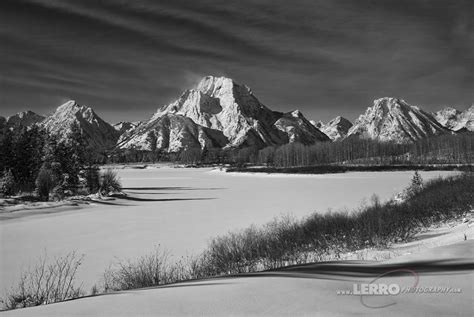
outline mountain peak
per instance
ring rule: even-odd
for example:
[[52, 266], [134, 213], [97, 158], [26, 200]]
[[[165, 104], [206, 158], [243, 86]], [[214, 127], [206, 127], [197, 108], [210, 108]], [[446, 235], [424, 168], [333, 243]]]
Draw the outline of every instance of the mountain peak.
[[391, 104], [398, 103], [400, 101], [404, 102], [403, 100], [395, 97], [380, 97], [382, 98], [375, 99], [373, 103], [375, 104], [373, 105], [382, 104]]
[[304, 117], [303, 116], [303, 115], [301, 111], [299, 110], [295, 110], [291, 112], [291, 116], [292, 116], [296, 118]]
[[233, 79], [223, 76], [217, 76], [209, 75], [202, 78], [197, 87], [199, 91], [201, 87], [205, 87], [212, 84], [217, 84], [227, 82], [233, 82]]
[[[173, 146], [169, 146], [169, 142], [160, 143], [168, 151], [184, 148], [188, 144], [198, 145], [190, 141], [196, 131], [205, 131], [205, 134], [223, 135], [226, 140], [226, 147], [254, 146], [259, 148], [270, 145], [278, 145], [290, 142], [301, 142], [307, 144], [312, 144], [318, 141], [328, 141], [327, 137], [307, 121], [299, 110], [287, 113], [274, 112], [261, 103], [253, 94], [249, 87], [237, 83], [232, 79], [227, 77], [205, 76], [195, 88], [186, 90], [175, 102], [161, 107], [149, 120], [131, 133], [122, 137], [119, 143], [120, 148], [130, 147], [138, 143], [142, 149], [154, 148], [152, 140], [181, 135], [172, 142]], [[193, 132], [181, 134], [186, 129]], [[179, 126], [168, 126], [170, 124]]]
[[45, 119], [46, 118], [30, 110], [26, 110], [18, 113], [14, 115], [10, 116], [5, 120], [7, 125], [10, 126], [14, 126], [19, 125], [28, 127], [37, 123], [39, 123]]
[[56, 109], [62, 109], [71, 108], [77, 106], [79, 106], [75, 100], [70, 100], [64, 103], [57, 107], [59, 108]]
[[92, 110], [91, 108], [84, 105], [80, 105], [74, 100], [70, 100], [61, 105], [56, 109], [56, 112], [72, 112], [74, 113], [79, 112], [83, 112]]
[[376, 139], [382, 141], [392, 141], [400, 143], [405, 143], [414, 141], [424, 137], [438, 134], [442, 134], [447, 132], [433, 116], [421, 110], [417, 107], [410, 105], [401, 99], [390, 97], [386, 97], [374, 100], [373, 106], [368, 108], [365, 113], [358, 118], [353, 127], [348, 131], [348, 136], [355, 135], [363, 138]]
[[385, 97], [374, 100], [372, 109], [375, 111], [392, 111], [396, 109], [408, 109], [412, 107], [406, 102], [402, 99], [391, 97]]
[[320, 121], [314, 125], [318, 128], [330, 138], [331, 140], [336, 141], [341, 139], [345, 137], [352, 126], [353, 125], [350, 121], [343, 117], [337, 116], [331, 120], [326, 124]]
[[72, 125], [75, 123], [79, 125], [86, 139], [89, 143], [97, 148], [106, 149], [114, 146], [118, 136], [117, 131], [109, 124], [101, 118], [88, 106], [80, 105], [74, 100], [71, 100], [57, 107], [55, 113], [45, 119], [41, 124], [51, 133], [60, 136], [61, 139], [65, 140], [70, 133]]
[[465, 128], [469, 131], [474, 131], [474, 106], [471, 107], [462, 112], [452, 107], [447, 107], [433, 114], [436, 118], [439, 123], [445, 127], [451, 130], [456, 131], [460, 131]]
[[38, 115], [37, 114], [30, 110], [28, 110], [20, 112], [16, 115], [20, 118], [24, 118], [28, 116], [34, 115]]

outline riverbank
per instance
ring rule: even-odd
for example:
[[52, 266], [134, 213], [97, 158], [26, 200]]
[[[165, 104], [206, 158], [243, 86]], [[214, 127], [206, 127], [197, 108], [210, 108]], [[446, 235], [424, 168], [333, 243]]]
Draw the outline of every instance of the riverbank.
[[474, 167], [472, 164], [467, 165], [433, 164], [427, 165], [324, 165], [312, 166], [290, 167], [264, 167], [260, 166], [236, 167], [229, 167], [225, 170], [230, 173], [256, 173], [279, 174], [327, 174], [353, 172], [370, 172], [413, 171], [472, 171]]

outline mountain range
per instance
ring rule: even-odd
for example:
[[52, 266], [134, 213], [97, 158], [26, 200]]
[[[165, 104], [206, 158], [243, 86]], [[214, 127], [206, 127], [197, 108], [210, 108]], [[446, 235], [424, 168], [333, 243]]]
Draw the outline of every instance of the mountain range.
[[451, 107], [447, 107], [442, 110], [435, 113], [434, 115], [438, 122], [442, 124], [445, 127], [451, 130], [456, 131], [474, 131], [474, 105], [462, 112]]
[[77, 104], [74, 100], [71, 100], [58, 107], [54, 114], [45, 118], [39, 125], [46, 129], [50, 133], [58, 136], [60, 140], [64, 140], [68, 138], [71, 128], [74, 123], [78, 124], [82, 131], [84, 137], [91, 146], [99, 150], [110, 149], [115, 146], [119, 136], [119, 132], [108, 123], [101, 118], [89, 107]]
[[41, 122], [45, 119], [45, 117], [28, 110], [29, 111], [26, 111], [20, 112], [7, 118], [0, 116], [0, 127], [6, 126], [8, 127], [12, 127], [18, 125], [27, 127]]
[[346, 137], [355, 136], [363, 138], [376, 139], [382, 141], [395, 141], [401, 143], [406, 143], [430, 136], [450, 133], [450, 130], [441, 125], [432, 114], [426, 112], [415, 106], [410, 105], [401, 99], [385, 97], [375, 100], [373, 106], [368, 108], [364, 114], [360, 115], [348, 132]]
[[314, 125], [329, 137], [333, 141], [341, 140], [346, 137], [349, 130], [353, 125], [349, 120], [340, 116], [338, 116], [331, 120], [326, 124], [321, 121], [317, 122], [313, 121], [310, 122]]
[[44, 117], [31, 111], [22, 112], [8, 118], [0, 117], [0, 126], [11, 127], [17, 125], [28, 126], [37, 124], [64, 140], [68, 137], [73, 124], [79, 125], [87, 141], [98, 150], [132, 150], [178, 152], [184, 149], [195, 148], [237, 148], [251, 146], [259, 148], [296, 142], [309, 145], [321, 142], [337, 141], [352, 137], [364, 138], [401, 143], [411, 142], [430, 136], [466, 131], [474, 131], [474, 105], [462, 112], [449, 107], [435, 113], [429, 113], [400, 99], [388, 97], [378, 99], [353, 123], [339, 115], [327, 123], [310, 121], [298, 110], [285, 113], [272, 110], [260, 102], [249, 87], [240, 84], [229, 78], [221, 77], [207, 76], [195, 87], [184, 91], [176, 101], [158, 108], [149, 119], [142, 122], [120, 122], [112, 126], [97, 115], [92, 108], [79, 104], [72, 100], [58, 107], [51, 116]]

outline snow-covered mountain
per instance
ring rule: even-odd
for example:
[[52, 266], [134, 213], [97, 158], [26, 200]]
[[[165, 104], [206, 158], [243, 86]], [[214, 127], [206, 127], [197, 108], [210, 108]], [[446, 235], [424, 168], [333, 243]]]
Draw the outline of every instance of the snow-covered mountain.
[[197, 124], [191, 119], [182, 115], [174, 114], [169, 114], [155, 117], [139, 126], [129, 135], [126, 133], [121, 136], [118, 142], [118, 147], [124, 149], [132, 149], [148, 151], [153, 151], [159, 149], [169, 152], [177, 152], [183, 149], [192, 148], [206, 148], [223, 147], [227, 144], [228, 140], [221, 131], [210, 129]]
[[43, 116], [39, 115], [32, 111], [27, 110], [29, 111], [26, 111], [20, 112], [7, 118], [6, 119], [5, 124], [10, 127], [16, 126], [18, 125], [28, 127], [34, 124], [36, 124], [41, 122], [46, 118]]
[[102, 119], [89, 107], [77, 104], [74, 100], [71, 100], [58, 107], [53, 115], [46, 118], [41, 124], [45, 128], [51, 133], [57, 135], [62, 140], [67, 140], [69, 133], [70, 135], [71, 127], [75, 121], [78, 124], [87, 142], [97, 150], [108, 149], [113, 148], [116, 144], [119, 134], [111, 125]]
[[347, 137], [356, 136], [384, 141], [393, 141], [399, 143], [405, 143], [410, 142], [433, 135], [449, 133], [432, 115], [422, 110], [415, 106], [411, 106], [401, 99], [385, 97], [374, 101], [374, 105], [366, 110], [365, 114], [361, 115], [355, 122], [353, 127], [349, 131]]
[[[305, 119], [299, 111], [284, 114], [270, 110], [255, 97], [249, 87], [238, 84], [229, 78], [208, 76], [200, 81], [196, 88], [187, 90], [174, 102], [159, 108], [149, 121], [136, 128], [130, 135], [126, 135], [119, 140], [118, 148], [127, 148], [134, 147], [142, 149], [148, 149], [152, 147], [151, 139], [164, 140], [161, 147], [168, 151], [176, 151], [193, 145], [203, 148], [205, 144], [220, 144], [226, 138], [225, 147], [232, 147], [251, 146], [262, 147], [270, 145], [278, 145], [296, 141], [308, 144], [312, 144], [319, 141], [328, 141], [327, 137]], [[200, 135], [213, 141], [202, 142], [196, 137], [196, 133], [187, 133], [190, 131], [199, 132]], [[173, 121], [173, 125], [162, 124], [162, 122]], [[175, 136], [167, 141], [166, 135]], [[166, 131], [168, 127], [175, 130]], [[166, 116], [166, 120], [159, 119]]]
[[329, 141], [329, 137], [322, 132], [307, 120], [299, 110], [295, 110], [295, 111], [283, 114], [280, 119], [275, 122], [274, 126], [281, 131], [287, 134], [289, 143], [298, 142], [304, 144], [313, 144], [317, 141]]
[[118, 131], [119, 135], [121, 135], [125, 133], [130, 133], [142, 123], [141, 121], [133, 122], [126, 122], [122, 121], [115, 124], [113, 126], [116, 131]]
[[474, 131], [474, 105], [462, 112], [456, 109], [451, 107], [447, 107], [433, 114], [438, 121], [442, 125], [447, 128], [454, 131], [460, 131], [465, 130], [470, 131]]
[[332, 141], [336, 141], [341, 139], [345, 137], [350, 129], [353, 125], [349, 120], [341, 116], [337, 116], [337, 117], [331, 120], [326, 124], [320, 121], [316, 123], [315, 121], [311, 121], [312, 124], [316, 126], [319, 130], [328, 136]]
[[194, 88], [187, 90], [173, 103], [160, 107], [147, 122], [120, 122], [112, 126], [100, 118], [90, 107], [82, 106], [71, 100], [58, 107], [54, 114], [46, 118], [31, 111], [26, 111], [7, 118], [0, 117], [0, 128], [16, 125], [28, 126], [38, 124], [66, 141], [75, 121], [82, 130], [87, 141], [98, 150], [111, 149], [162, 150], [169, 152], [177, 152], [187, 148], [231, 148], [253, 146], [258, 148], [295, 142], [309, 145], [319, 142], [340, 140], [349, 137], [358, 137], [403, 143], [409, 142], [433, 135], [448, 133], [452, 131], [474, 131], [474, 105], [462, 112], [452, 108], [446, 108], [434, 114], [430, 114], [399, 99], [387, 97], [375, 100], [373, 105], [352, 124], [348, 119], [338, 116], [327, 123], [308, 121], [299, 110], [286, 113], [274, 111], [262, 104], [255, 96], [249, 87], [237, 83], [230, 78], [207, 76]]

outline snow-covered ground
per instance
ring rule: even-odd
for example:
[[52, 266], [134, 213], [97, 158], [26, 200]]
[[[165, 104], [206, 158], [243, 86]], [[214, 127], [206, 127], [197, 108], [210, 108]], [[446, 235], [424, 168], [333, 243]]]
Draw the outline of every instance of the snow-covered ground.
[[[472, 237], [474, 232], [472, 224], [464, 223], [451, 226], [447, 224], [430, 230], [428, 234], [419, 235], [416, 241], [395, 246], [404, 253], [392, 259], [380, 262], [362, 261], [310, 265], [289, 268], [276, 272], [266, 272], [233, 277], [202, 280], [91, 297], [60, 303], [4, 312], [5, 316], [190, 316], [359, 316], [472, 316], [473, 281], [474, 273], [472, 269], [474, 241]], [[393, 295], [337, 295], [342, 291], [354, 291], [354, 286], [360, 291], [364, 283], [378, 286], [393, 285], [400, 287], [400, 293]], [[416, 293], [405, 292], [412, 287], [418, 288]], [[396, 276], [395, 271], [405, 272], [404, 276]], [[464, 241], [464, 233], [468, 240]]]
[[[263, 224], [278, 216], [290, 213], [299, 218], [314, 212], [324, 212], [329, 209], [352, 208], [359, 206], [364, 198], [368, 199], [375, 193], [384, 201], [407, 186], [413, 172], [369, 172], [316, 175], [230, 175], [206, 169], [167, 168], [121, 169], [118, 172], [128, 195], [144, 200], [119, 200], [94, 203], [83, 208], [61, 208], [53, 212], [47, 208], [20, 217], [0, 218], [0, 292], [18, 280], [20, 271], [37, 260], [45, 251], [50, 255], [62, 254], [74, 250], [86, 256], [78, 274], [78, 280], [83, 282], [86, 290], [101, 278], [103, 271], [117, 258], [134, 258], [149, 252], [158, 244], [169, 250], [173, 256], [178, 257], [197, 253], [203, 249], [211, 237], [254, 224]], [[421, 172], [422, 177], [426, 180], [440, 175], [445, 176], [454, 172]]]

